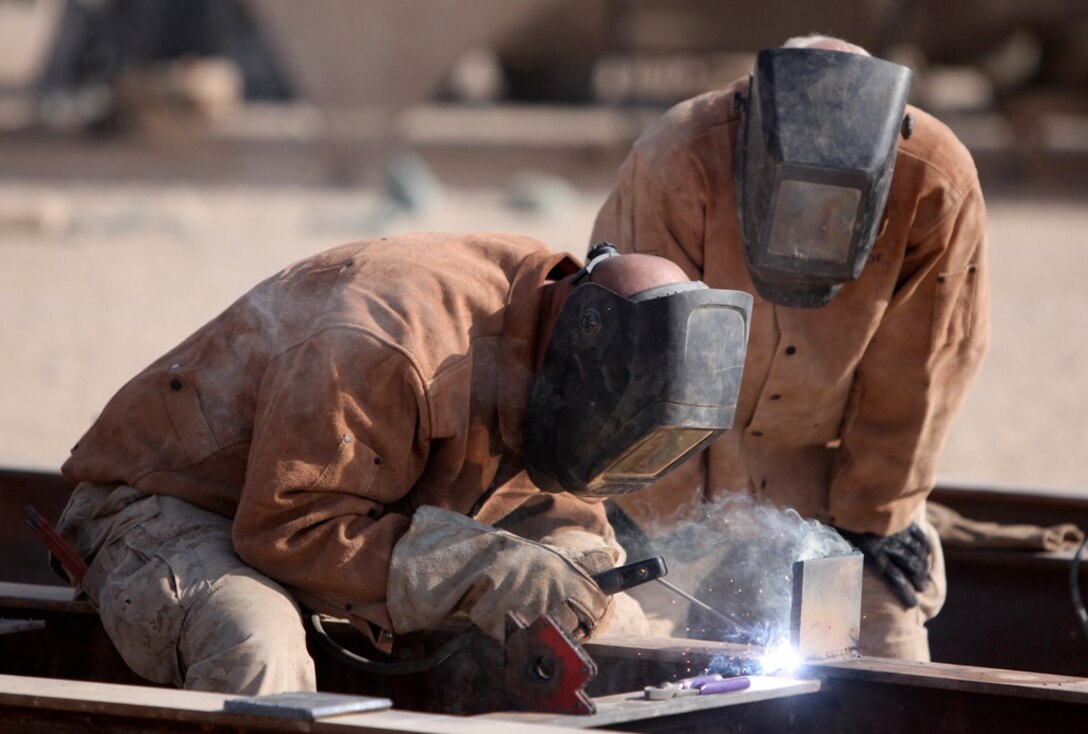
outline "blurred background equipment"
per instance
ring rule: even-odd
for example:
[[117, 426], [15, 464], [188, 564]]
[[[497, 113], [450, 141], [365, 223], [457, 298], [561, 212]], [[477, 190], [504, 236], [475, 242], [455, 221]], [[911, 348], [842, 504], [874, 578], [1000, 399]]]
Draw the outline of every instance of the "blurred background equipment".
[[0, 406], [0, 463], [54, 470], [72, 441], [122, 380], [258, 280], [292, 260], [344, 240], [413, 229], [518, 231], [581, 255], [593, 220], [630, 145], [669, 105], [745, 75], [757, 50], [815, 30], [842, 36], [915, 71], [910, 100], [949, 124], [976, 158], [989, 207], [995, 332], [988, 360], [950, 439], [940, 471], [947, 477], [1078, 491], [1088, 486], [1086, 421], [1088, 343], [1070, 336], [1067, 326], [1088, 313], [1084, 288], [1088, 234], [1088, 3], [1078, 0], [1001, 1], [870, 0], [744, 3], [730, 0], [307, 0], [0, 0], [0, 294], [6, 312], [26, 314], [0, 327], [4, 344], [23, 344], [4, 363], [5, 384], [19, 386]]

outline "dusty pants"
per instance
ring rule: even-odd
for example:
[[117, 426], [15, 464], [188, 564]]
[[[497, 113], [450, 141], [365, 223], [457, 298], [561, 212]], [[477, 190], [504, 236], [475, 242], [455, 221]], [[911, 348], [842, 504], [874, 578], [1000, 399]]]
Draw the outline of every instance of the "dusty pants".
[[942, 545], [937, 531], [926, 517], [926, 508], [924, 503], [915, 515], [915, 521], [925, 534], [931, 545], [929, 564], [929, 582], [925, 589], [917, 593], [919, 605], [910, 609], [904, 608], [884, 581], [865, 564], [862, 587], [862, 614], [859, 645], [859, 651], [864, 655], [920, 661], [930, 661], [930, 653], [926, 623], [938, 613], [943, 605], [947, 594], [947, 583]]
[[58, 530], [90, 564], [81, 588], [100, 612], [102, 623], [119, 653], [134, 672], [152, 681], [193, 690], [249, 694], [315, 689], [314, 665], [306, 650], [305, 632], [297, 603], [281, 586], [241, 561], [233, 549], [230, 520], [172, 497], [145, 495], [128, 486], [101, 486], [83, 483], [77, 486], [58, 523]]

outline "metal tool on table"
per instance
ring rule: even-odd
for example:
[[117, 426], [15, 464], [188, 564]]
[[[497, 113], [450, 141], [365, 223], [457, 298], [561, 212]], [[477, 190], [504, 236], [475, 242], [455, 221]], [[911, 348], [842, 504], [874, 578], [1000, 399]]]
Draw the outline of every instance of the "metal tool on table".
[[680, 697], [702, 695], [711, 695], [747, 689], [751, 684], [750, 678], [746, 676], [725, 677], [720, 674], [714, 673], [691, 677], [672, 682], [667, 682], [657, 686], [649, 686], [644, 689], [644, 697], [649, 700], [669, 700]]

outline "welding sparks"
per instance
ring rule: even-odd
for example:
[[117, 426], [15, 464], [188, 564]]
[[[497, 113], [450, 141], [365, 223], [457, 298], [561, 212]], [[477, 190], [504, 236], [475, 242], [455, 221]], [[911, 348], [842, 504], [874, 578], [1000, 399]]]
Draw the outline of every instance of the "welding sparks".
[[771, 648], [759, 659], [765, 673], [770, 674], [782, 673], [787, 674], [794, 672], [803, 662], [801, 656], [793, 646], [787, 642], [781, 642]]

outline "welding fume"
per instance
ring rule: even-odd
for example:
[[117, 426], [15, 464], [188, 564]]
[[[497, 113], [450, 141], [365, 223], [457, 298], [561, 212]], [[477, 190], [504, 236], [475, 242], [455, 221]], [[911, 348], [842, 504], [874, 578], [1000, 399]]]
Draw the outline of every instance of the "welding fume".
[[[814, 520], [806, 520], [793, 510], [785, 510], [745, 493], [729, 493], [706, 505], [702, 518], [681, 523], [667, 533], [643, 534], [627, 547], [629, 557], [662, 556], [669, 566], [667, 583], [646, 584], [629, 592], [640, 602], [650, 622], [651, 635], [731, 642], [748, 647], [756, 657], [789, 645], [794, 562], [855, 554], [856, 550], [833, 529]], [[732, 660], [733, 668], [744, 663]]]

